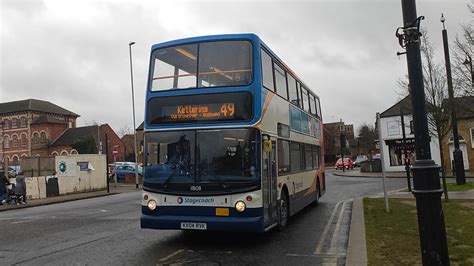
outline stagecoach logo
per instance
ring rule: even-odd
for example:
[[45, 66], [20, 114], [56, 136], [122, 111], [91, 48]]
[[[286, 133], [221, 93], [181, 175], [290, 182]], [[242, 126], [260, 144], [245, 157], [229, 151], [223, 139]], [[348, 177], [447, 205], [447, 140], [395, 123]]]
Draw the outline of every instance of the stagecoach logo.
[[180, 204], [187, 204], [191, 205], [200, 204], [206, 205], [207, 204], [212, 204], [215, 202], [213, 198], [199, 198], [177, 197], [177, 203]]

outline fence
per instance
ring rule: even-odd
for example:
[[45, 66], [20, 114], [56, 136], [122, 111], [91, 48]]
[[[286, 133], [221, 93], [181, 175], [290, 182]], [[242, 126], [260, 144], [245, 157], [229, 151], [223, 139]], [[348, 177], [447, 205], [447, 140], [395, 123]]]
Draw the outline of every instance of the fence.
[[22, 173], [26, 177], [48, 176], [53, 174], [55, 170], [55, 156], [48, 156], [46, 157], [23, 157], [20, 162]]

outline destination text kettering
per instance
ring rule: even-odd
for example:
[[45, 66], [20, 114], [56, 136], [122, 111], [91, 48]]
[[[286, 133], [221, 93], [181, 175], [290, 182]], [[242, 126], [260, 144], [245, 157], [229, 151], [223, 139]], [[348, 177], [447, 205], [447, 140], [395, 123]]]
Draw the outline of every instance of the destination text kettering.
[[223, 103], [225, 104], [194, 105], [182, 105], [176, 106], [175, 113], [172, 113], [169, 115], [171, 119], [189, 119], [194, 118], [213, 119], [226, 118], [233, 117], [234, 113], [233, 106], [234, 108], [234, 104]]

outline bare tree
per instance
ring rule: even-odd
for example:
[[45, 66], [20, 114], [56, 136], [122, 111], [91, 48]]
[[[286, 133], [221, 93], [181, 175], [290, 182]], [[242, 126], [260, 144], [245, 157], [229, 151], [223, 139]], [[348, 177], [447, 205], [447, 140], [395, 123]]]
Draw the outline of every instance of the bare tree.
[[[473, 72], [472, 65], [473, 64], [472, 59], [474, 40], [474, 36], [473, 27], [471, 23], [467, 24], [462, 24], [461, 26], [463, 30], [461, 38], [458, 34], [454, 41], [454, 48], [452, 49], [453, 67], [452, 65], [453, 73], [453, 82], [456, 88], [455, 93], [457, 90], [458, 95], [467, 96], [474, 96]], [[467, 5], [470, 10], [471, 14], [474, 13], [474, 9], [472, 5]]]
[[[434, 47], [430, 41], [428, 32], [426, 30], [422, 30], [421, 52], [422, 56], [425, 97], [427, 103], [428, 121], [429, 127], [431, 134], [437, 137], [439, 142], [442, 171], [443, 176], [445, 176], [445, 170], [446, 166], [443, 155], [444, 151], [443, 140], [450, 130], [451, 129], [450, 114], [447, 103], [448, 93], [446, 77], [446, 72], [444, 64], [435, 62]], [[400, 79], [398, 82], [398, 86], [402, 89], [402, 93], [409, 94], [409, 85], [407, 80]]]
[[358, 136], [357, 138], [360, 148], [366, 151], [368, 155], [371, 155], [374, 150], [375, 152], [376, 145], [376, 141], [378, 137], [378, 135], [373, 125], [369, 125], [365, 123], [359, 127], [358, 132]]
[[121, 138], [126, 135], [131, 134], [133, 134], [133, 132], [131, 128], [129, 126], [125, 125], [126, 126], [122, 126], [117, 132], [118, 136]]
[[428, 103], [427, 107], [428, 117], [428, 121], [431, 133], [438, 138], [443, 179], [445, 175], [446, 164], [443, 156], [444, 152], [443, 140], [450, 130], [451, 129], [450, 116], [446, 99], [448, 98], [448, 92], [446, 76], [446, 69], [443, 64], [436, 63], [434, 60], [434, 48], [430, 41], [429, 36], [427, 31], [424, 31], [421, 44], [421, 50], [423, 61], [423, 76], [424, 80], [425, 96]]

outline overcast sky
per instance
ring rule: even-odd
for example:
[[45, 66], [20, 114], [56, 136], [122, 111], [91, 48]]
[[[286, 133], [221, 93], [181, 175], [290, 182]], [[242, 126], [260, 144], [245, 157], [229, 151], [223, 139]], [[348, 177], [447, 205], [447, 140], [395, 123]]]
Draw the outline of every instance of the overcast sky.
[[[78, 126], [85, 125], [93, 122], [108, 123], [117, 131], [123, 127], [133, 128], [128, 42], [134, 41], [133, 58], [137, 127], [143, 119], [147, 72], [151, 45], [169, 40], [202, 35], [251, 32], [256, 33], [321, 98], [324, 123], [339, 120], [354, 124], [355, 129], [364, 122], [373, 124], [375, 114], [388, 108], [399, 99], [397, 80], [404, 77], [406, 72], [406, 57], [396, 57], [396, 51], [402, 51], [394, 34], [396, 28], [402, 25], [401, 1], [383, 0], [361, 1], [352, 0], [336, 1], [332, 0], [320, 1], [165, 1], [64, 1], [0, 0], [0, 101], [5, 102], [32, 98], [50, 101], [80, 115]], [[429, 1], [417, 1], [417, 14], [426, 16], [421, 25], [428, 29], [437, 51], [437, 61], [443, 62], [440, 15], [444, 13], [451, 45], [457, 33], [461, 33], [460, 23], [468, 24], [471, 17], [467, 5], [469, 1], [459, 0]]]

